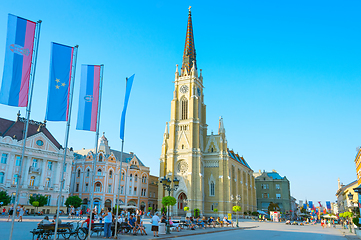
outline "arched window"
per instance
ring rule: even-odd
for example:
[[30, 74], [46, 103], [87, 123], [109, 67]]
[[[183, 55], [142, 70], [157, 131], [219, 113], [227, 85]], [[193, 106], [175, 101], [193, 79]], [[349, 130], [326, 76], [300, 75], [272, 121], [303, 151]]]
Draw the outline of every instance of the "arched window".
[[2, 172], [0, 172], [0, 184], [3, 184], [4, 182], [4, 175], [6, 175]]
[[50, 187], [50, 178], [46, 178], [45, 188], [46, 187]]
[[[35, 178], [35, 176], [32, 176], [30, 179], [30, 184], [28, 185], [33, 186], [34, 186]], [[14, 179], [15, 179], [15, 178], [14, 177]]]
[[101, 192], [101, 184], [100, 183], [96, 183], [95, 186], [95, 192]]
[[130, 181], [132, 181], [132, 174], [130, 174]]
[[135, 178], [136, 183], [137, 181], [137, 177], [138, 177], [136, 173]]
[[102, 175], [102, 173], [101, 169], [98, 169], [97, 171], [97, 175], [100, 176]]
[[18, 174], [15, 174], [13, 179], [13, 183], [15, 186], [18, 182]]
[[124, 175], [125, 175], [123, 171], [122, 173], [121, 180], [124, 180]]
[[144, 183], [147, 183], [147, 178], [148, 177], [144, 176]]
[[90, 175], [90, 169], [87, 169], [87, 175], [85, 176], [89, 177]]
[[186, 98], [182, 98], [181, 103], [181, 117], [182, 121], [183, 119], [187, 119], [188, 117], [188, 100]]
[[103, 158], [103, 155], [101, 154], [99, 154], [99, 162], [102, 162]]
[[109, 178], [113, 178], [112, 177], [113, 174], [111, 170], [109, 173]]
[[213, 181], [211, 181], [210, 186], [210, 196], [215, 196], [215, 185]]
[[80, 172], [81, 174], [80, 168], [77, 173], [77, 177], [80, 177]]

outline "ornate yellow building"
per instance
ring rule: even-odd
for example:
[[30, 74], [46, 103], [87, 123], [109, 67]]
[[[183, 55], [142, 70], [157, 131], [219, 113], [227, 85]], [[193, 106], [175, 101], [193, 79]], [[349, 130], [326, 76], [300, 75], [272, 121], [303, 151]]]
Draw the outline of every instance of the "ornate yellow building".
[[[194, 43], [191, 13], [189, 10], [187, 31], [182, 67], [179, 73], [177, 64], [175, 75], [175, 86], [171, 108], [171, 120], [166, 125], [160, 160], [160, 178], [166, 177], [173, 181], [175, 177], [180, 180], [178, 189], [171, 193], [177, 200], [177, 204], [172, 208], [172, 215], [184, 215], [183, 207], [187, 204], [192, 212], [195, 208], [200, 209], [201, 214], [209, 216], [222, 215], [232, 212], [232, 206], [236, 205], [231, 196], [235, 199], [238, 194], [241, 198], [239, 204], [242, 208], [242, 213], [246, 211], [256, 211], [256, 196], [255, 181], [252, 170], [243, 157], [229, 150], [222, 118], [219, 119], [219, 125], [218, 134], [207, 135], [206, 112], [206, 106], [204, 102], [202, 70], [198, 73]], [[159, 183], [158, 194], [158, 206], [161, 206], [162, 197], [169, 193], [163, 191], [163, 186]], [[214, 208], [218, 208], [218, 215], [213, 212]]]

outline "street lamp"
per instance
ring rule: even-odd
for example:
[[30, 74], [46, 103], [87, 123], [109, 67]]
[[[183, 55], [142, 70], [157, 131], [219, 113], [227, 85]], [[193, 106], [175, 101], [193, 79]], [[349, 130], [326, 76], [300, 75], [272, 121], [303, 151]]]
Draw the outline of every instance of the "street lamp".
[[[170, 196], [170, 194], [172, 191], [176, 191], [179, 185], [179, 181], [176, 177], [173, 179], [173, 183], [174, 187], [172, 189], [171, 186], [172, 181], [168, 178], [167, 179], [165, 175], [162, 179], [161, 177], [160, 183], [162, 183], [165, 191], [168, 191], [168, 196]], [[169, 206], [168, 204], [167, 216], [168, 214], [167, 229], [167, 234], [170, 234], [169, 214]]]
[[[240, 200], [241, 202], [241, 197], [240, 195], [236, 195], [236, 199], [235, 200], [233, 195], [231, 195], [231, 201], [234, 201], [237, 205], [238, 207], [239, 205]], [[239, 227], [238, 222], [238, 211], [236, 211], [236, 223], [237, 221], [236, 226]]]

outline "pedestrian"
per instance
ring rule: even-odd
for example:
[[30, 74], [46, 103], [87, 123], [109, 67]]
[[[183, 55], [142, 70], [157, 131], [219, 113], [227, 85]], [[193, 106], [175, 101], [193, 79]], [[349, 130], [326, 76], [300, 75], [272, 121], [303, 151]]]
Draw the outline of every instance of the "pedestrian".
[[160, 220], [158, 214], [158, 212], [156, 212], [154, 216], [152, 218], [152, 228], [151, 230], [153, 231], [154, 237], [159, 237], [158, 232], [159, 228], [159, 224]]
[[106, 208], [105, 212], [102, 216], [104, 219], [104, 238], [111, 238], [111, 229], [112, 219], [111, 208]]
[[23, 220], [23, 216], [25, 211], [24, 210], [24, 206], [22, 205], [20, 205], [19, 214], [19, 218], [18, 222], [22, 222]]
[[2, 213], [2, 215], [5, 215], [6, 210], [4, 206], [3, 208]]
[[9, 221], [12, 216], [14, 211], [14, 208], [13, 203], [9, 209], [9, 214], [7, 222], [8, 221]]

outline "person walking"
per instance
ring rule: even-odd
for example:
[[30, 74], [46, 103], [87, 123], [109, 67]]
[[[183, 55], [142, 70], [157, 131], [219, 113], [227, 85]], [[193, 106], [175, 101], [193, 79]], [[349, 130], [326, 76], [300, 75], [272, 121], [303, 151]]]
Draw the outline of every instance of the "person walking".
[[111, 229], [112, 219], [111, 208], [106, 208], [105, 212], [102, 216], [104, 219], [104, 238], [111, 238]]
[[152, 228], [151, 230], [153, 231], [154, 237], [159, 237], [158, 232], [159, 228], [159, 224], [160, 220], [158, 215], [158, 211], [152, 218], [151, 224], [152, 222]]
[[24, 210], [24, 206], [22, 205], [20, 205], [19, 214], [19, 218], [18, 222], [23, 222], [23, 216], [25, 211]]
[[8, 221], [7, 219], [8, 222], [12, 216], [14, 211], [14, 208], [13, 203], [9, 209]]

